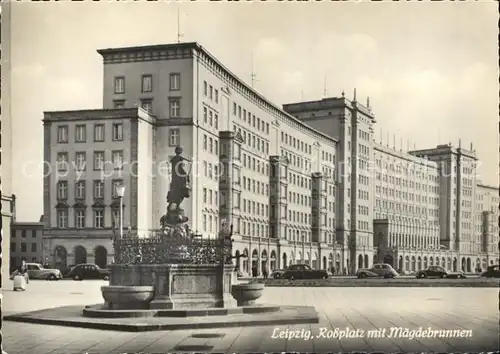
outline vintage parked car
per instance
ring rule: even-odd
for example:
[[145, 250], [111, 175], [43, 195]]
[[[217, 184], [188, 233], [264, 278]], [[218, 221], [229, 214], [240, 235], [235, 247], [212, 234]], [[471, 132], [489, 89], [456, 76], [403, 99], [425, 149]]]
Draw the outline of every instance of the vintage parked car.
[[419, 279], [424, 278], [443, 278], [447, 277], [448, 273], [443, 267], [437, 266], [429, 266], [428, 268], [418, 271], [415, 277]]
[[37, 263], [26, 263], [27, 272], [30, 279], [58, 280], [62, 278], [62, 272], [58, 269], [50, 269], [44, 268], [41, 264]]
[[78, 264], [68, 273], [68, 277], [75, 279], [74, 280], [94, 279], [98, 279], [109, 280], [109, 270], [101, 268], [95, 264]]
[[493, 265], [487, 267], [487, 270], [482, 273], [481, 272], [481, 277], [492, 278], [500, 278], [500, 265]]
[[287, 270], [281, 275], [281, 278], [286, 279], [292, 280], [297, 279], [328, 279], [328, 274], [326, 270], [318, 270], [312, 269], [309, 265], [303, 264], [295, 264], [289, 266]]
[[270, 278], [274, 279], [278, 279], [282, 277], [283, 273], [285, 273], [286, 270], [284, 269], [276, 269], [270, 274]]
[[360, 268], [356, 273], [357, 278], [373, 278], [377, 277], [392, 278], [399, 276], [399, 275], [390, 264], [382, 263], [378, 263], [369, 268]]

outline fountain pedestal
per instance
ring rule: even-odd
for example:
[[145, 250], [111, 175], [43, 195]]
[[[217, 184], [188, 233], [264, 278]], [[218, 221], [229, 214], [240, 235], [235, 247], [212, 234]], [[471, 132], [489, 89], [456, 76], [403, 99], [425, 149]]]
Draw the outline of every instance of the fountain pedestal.
[[[127, 303], [132, 304], [128, 299], [136, 287], [138, 292], [141, 288], [150, 287], [154, 288], [154, 293], [150, 298], [144, 297], [142, 308], [155, 309], [187, 309], [231, 307], [236, 305], [231, 293], [233, 265], [225, 265], [223, 269], [217, 264], [132, 264], [128, 265], [117, 264], [110, 266], [110, 285], [103, 288], [103, 297], [106, 292], [113, 292], [115, 301], [111, 306], [114, 308], [127, 309]], [[120, 301], [120, 292], [124, 294], [123, 301]], [[122, 290], [128, 287], [129, 291]]]

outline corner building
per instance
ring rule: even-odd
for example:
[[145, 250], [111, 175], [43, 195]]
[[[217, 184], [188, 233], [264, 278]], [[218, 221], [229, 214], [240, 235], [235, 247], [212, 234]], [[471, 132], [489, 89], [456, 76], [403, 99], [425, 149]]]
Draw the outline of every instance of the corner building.
[[316, 268], [341, 267], [341, 257], [336, 251], [336, 188], [337, 140], [316, 130], [277, 107], [240, 80], [205, 49], [196, 43], [178, 44], [98, 50], [104, 61], [103, 109], [45, 113], [45, 159], [53, 173], [46, 173], [44, 184], [45, 204], [44, 250], [60, 266], [82, 262], [111, 263], [112, 256], [111, 236], [117, 232], [119, 209], [115, 186], [123, 182], [126, 186], [123, 215], [125, 231], [144, 236], [159, 226], [159, 219], [166, 211], [166, 198], [170, 181], [170, 161], [177, 145], [183, 148], [183, 156], [190, 160], [192, 195], [182, 203], [192, 229], [206, 237], [216, 237], [223, 222], [234, 225], [234, 254], [245, 254], [249, 257], [240, 259], [240, 268], [248, 274], [254, 265], [260, 274], [265, 264], [269, 269], [282, 268], [297, 261], [307, 263]]

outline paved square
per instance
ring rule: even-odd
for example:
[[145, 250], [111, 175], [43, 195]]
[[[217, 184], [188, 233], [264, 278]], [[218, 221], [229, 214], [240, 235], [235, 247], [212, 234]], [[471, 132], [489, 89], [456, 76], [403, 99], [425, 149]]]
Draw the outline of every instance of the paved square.
[[[62, 353], [102, 353], [192, 351], [201, 352], [233, 352], [296, 351], [321, 353], [328, 352], [372, 351], [395, 352], [447, 352], [488, 351], [496, 350], [500, 347], [499, 338], [498, 289], [494, 288], [288, 288], [267, 288], [260, 302], [284, 305], [311, 305], [316, 307], [320, 317], [320, 324], [310, 325], [270, 326], [198, 330], [185, 330], [131, 333], [9, 322], [3, 322], [4, 349], [10, 354], [21, 353], [51, 354]], [[32, 280], [26, 292], [13, 292], [8, 289], [4, 290], [3, 315], [68, 305], [84, 305], [102, 302], [100, 287], [106, 282], [96, 281], [75, 282], [71, 281], [48, 282]], [[401, 327], [413, 330], [420, 328], [438, 330], [472, 330], [472, 337], [410, 338], [400, 336], [391, 338], [387, 337], [391, 327]], [[386, 336], [381, 338], [368, 338], [368, 331], [378, 328], [386, 329]], [[338, 339], [339, 330], [346, 335], [358, 337]]]

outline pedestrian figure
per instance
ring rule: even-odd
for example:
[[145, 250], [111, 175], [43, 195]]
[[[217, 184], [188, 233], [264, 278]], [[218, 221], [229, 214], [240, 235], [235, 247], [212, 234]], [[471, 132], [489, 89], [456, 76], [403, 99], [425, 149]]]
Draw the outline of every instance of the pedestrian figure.
[[264, 279], [267, 279], [268, 277], [268, 273], [269, 273], [267, 268], [267, 264], [266, 262], [263, 266], [262, 272]]

